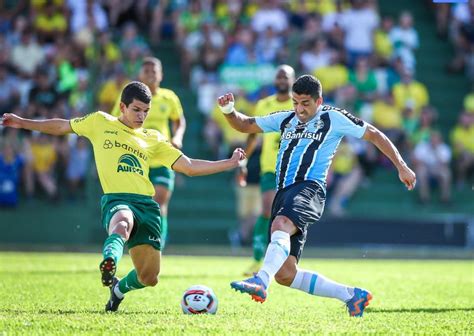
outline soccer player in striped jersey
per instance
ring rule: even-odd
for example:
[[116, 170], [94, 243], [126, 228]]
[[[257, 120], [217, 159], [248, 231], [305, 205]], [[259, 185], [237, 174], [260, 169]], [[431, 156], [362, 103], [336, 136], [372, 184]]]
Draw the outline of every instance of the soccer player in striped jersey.
[[[276, 181], [275, 168], [280, 142], [280, 134], [277, 132], [268, 132], [263, 135], [263, 142], [260, 157], [260, 182], [262, 205], [262, 212], [255, 224], [253, 232], [253, 255], [254, 261], [250, 267], [245, 273], [245, 275], [251, 275], [259, 270], [268, 242], [268, 233], [270, 222], [271, 206], [276, 193]], [[295, 71], [290, 65], [280, 65], [277, 69], [274, 83], [277, 93], [259, 100], [256, 106], [254, 116], [265, 116], [276, 111], [291, 110], [293, 106], [291, 95], [291, 87], [295, 79]], [[245, 151], [249, 158], [257, 146], [257, 134], [249, 134]]]
[[322, 90], [320, 81], [311, 75], [303, 75], [296, 80], [292, 87], [293, 110], [275, 113], [268, 116], [250, 118], [236, 111], [233, 106], [233, 95], [228, 93], [218, 98], [218, 103], [232, 127], [244, 133], [280, 132], [280, 147], [277, 159], [276, 170], [277, 193], [272, 205], [270, 242], [267, 249], [261, 269], [252, 277], [245, 280], [232, 282], [231, 287], [243, 293], [248, 293], [255, 301], [264, 302], [267, 297], [267, 290], [273, 278], [280, 284], [314, 295], [336, 298], [345, 303], [350, 315], [360, 317], [373, 296], [368, 290], [341, 284], [313, 271], [300, 269], [297, 265], [306, 240], [308, 227], [319, 220], [324, 209], [327, 173], [335, 152], [342, 138], [347, 135], [362, 138], [372, 143], [388, 157], [397, 168], [400, 180], [410, 191], [414, 188], [416, 181], [415, 174], [407, 165], [392, 142], [375, 127], [341, 109], [323, 105]]
[[[92, 144], [99, 178], [104, 194], [101, 200], [102, 225], [108, 234], [103, 247], [103, 259], [100, 265], [102, 285], [110, 287], [110, 298], [105, 307], [106, 312], [113, 312], [117, 310], [127, 292], [157, 285], [160, 268], [162, 241], [161, 232], [160, 207], [152, 198], [155, 190], [148, 177], [151, 162], [157, 160], [166, 167], [190, 176], [213, 174], [234, 168], [246, 157], [242, 149], [236, 149], [230, 159], [215, 161], [198, 160], [189, 158], [176, 148], [159, 131], [143, 128], [144, 123], [151, 106], [152, 93], [143, 82], [131, 82], [122, 90], [120, 108], [121, 113], [118, 118], [100, 111], [69, 120], [62, 119], [32, 120], [19, 117], [14, 114], [4, 114], [0, 120], [4, 126], [32, 130], [54, 135], [65, 135], [73, 132], [89, 139]], [[128, 246], [134, 268], [121, 280], [115, 277], [116, 268], [123, 253], [124, 245]]]

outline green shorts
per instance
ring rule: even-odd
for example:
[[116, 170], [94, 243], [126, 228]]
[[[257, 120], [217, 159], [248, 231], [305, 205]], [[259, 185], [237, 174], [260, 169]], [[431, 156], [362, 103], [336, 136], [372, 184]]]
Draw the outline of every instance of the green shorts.
[[149, 174], [149, 178], [153, 185], [161, 185], [167, 188], [168, 190], [173, 191], [174, 189], [175, 172], [172, 170], [166, 167], [163, 166], [161, 167], [150, 168]]
[[272, 190], [276, 190], [276, 175], [277, 174], [268, 172], [261, 175], [260, 180], [260, 185], [262, 193]]
[[101, 197], [101, 219], [104, 229], [108, 232], [109, 223], [113, 215], [120, 210], [129, 210], [133, 212], [134, 224], [133, 229], [127, 244], [129, 248], [139, 245], [152, 245], [156, 250], [161, 250], [161, 225], [159, 204], [155, 202], [151, 196], [123, 193], [116, 193], [112, 194], [106, 194]]

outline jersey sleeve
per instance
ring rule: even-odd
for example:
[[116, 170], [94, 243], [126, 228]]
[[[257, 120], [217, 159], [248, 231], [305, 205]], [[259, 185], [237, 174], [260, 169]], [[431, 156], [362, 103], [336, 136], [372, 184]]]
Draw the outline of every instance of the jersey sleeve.
[[70, 124], [73, 131], [77, 134], [85, 137], [90, 138], [93, 136], [96, 126], [96, 122], [99, 115], [99, 112], [95, 112], [86, 115], [82, 117], [75, 118], [70, 120]]
[[329, 113], [333, 130], [341, 135], [346, 136], [353, 136], [358, 138], [362, 138], [367, 128], [367, 124], [362, 120], [356, 117], [350, 113], [345, 110], [331, 110]]
[[154, 147], [154, 157], [160, 163], [166, 167], [171, 169], [173, 164], [183, 155], [181, 151], [172, 146], [170, 142], [168, 142], [164, 137], [157, 135], [157, 141]]
[[290, 111], [286, 111], [282, 112], [279, 112], [275, 113], [265, 116], [261, 117], [257, 117], [255, 118], [257, 125], [261, 128], [263, 132], [279, 132], [281, 129], [282, 125], [281, 125], [284, 121], [284, 120], [288, 118], [294, 114], [294, 112]]
[[180, 101], [177, 95], [173, 93], [170, 98], [171, 98], [172, 107], [170, 115], [170, 119], [173, 120], [179, 120], [183, 114], [183, 109]]

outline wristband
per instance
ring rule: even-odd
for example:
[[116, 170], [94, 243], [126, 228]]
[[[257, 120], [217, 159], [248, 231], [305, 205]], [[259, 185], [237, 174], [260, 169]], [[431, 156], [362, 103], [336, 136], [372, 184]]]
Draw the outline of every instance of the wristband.
[[225, 114], [229, 114], [233, 112], [234, 108], [234, 101], [231, 101], [224, 106], [219, 105], [220, 110]]

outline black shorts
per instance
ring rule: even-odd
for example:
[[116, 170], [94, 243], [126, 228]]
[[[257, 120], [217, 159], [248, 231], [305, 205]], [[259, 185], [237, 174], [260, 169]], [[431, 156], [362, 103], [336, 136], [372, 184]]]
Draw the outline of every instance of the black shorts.
[[324, 209], [325, 201], [325, 192], [319, 184], [313, 181], [301, 181], [278, 191], [272, 204], [271, 223], [278, 216], [284, 216], [290, 219], [300, 231], [291, 236], [291, 245], [290, 254], [296, 257], [298, 262], [306, 241], [308, 226], [314, 223], [320, 219]]

